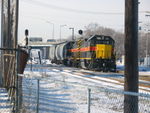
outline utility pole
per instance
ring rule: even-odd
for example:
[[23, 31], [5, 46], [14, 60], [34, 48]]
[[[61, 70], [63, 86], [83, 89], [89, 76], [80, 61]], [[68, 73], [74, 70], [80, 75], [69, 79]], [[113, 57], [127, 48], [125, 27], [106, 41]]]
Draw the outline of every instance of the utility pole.
[[15, 16], [16, 14], [15, 22], [16, 20], [15, 29], [16, 29], [15, 34], [15, 48], [19, 47], [18, 46], [18, 24], [19, 18], [18, 20], [19, 16], [19, 0], [16, 0], [16, 7]]
[[149, 41], [148, 36], [148, 32], [146, 35], [146, 64], [147, 68], [149, 65], [148, 61], [149, 63], [148, 56], [148, 43]]
[[[125, 91], [134, 92], [138, 92], [138, 0], [125, 0], [125, 78], [124, 89]], [[138, 113], [138, 98], [137, 96], [125, 95], [124, 96], [124, 113]]]
[[[3, 0], [1, 2], [1, 47], [3, 47], [3, 21], [4, 23], [3, 18], [3, 6], [4, 8], [3, 4]], [[3, 52], [1, 50], [0, 53], [0, 57], [1, 55], [0, 62], [1, 60], [0, 69], [0, 85], [2, 88], [2, 83], [3, 85], [2, 80], [3, 80], [2, 71], [2, 69], [3, 71], [2, 66], [3, 68], [2, 63], [3, 65], [2, 60], [2, 56]]]
[[[147, 38], [146, 41], [146, 66], [149, 67], [149, 57], [148, 59], [149, 55], [148, 49], [149, 47], [148, 48], [149, 42], [149, 34], [148, 36], [149, 32], [150, 28], [149, 30], [149, 25], [149, 24], [145, 26], [147, 26], [146, 31], [147, 31], [146, 38]], [[148, 14], [146, 14], [145, 17], [150, 17], [150, 15]]]

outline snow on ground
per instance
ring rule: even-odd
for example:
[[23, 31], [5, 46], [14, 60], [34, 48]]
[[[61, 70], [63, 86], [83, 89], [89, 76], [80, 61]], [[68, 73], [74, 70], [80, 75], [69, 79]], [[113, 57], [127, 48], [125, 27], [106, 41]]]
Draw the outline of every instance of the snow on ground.
[[[118, 84], [118, 82], [114, 80], [110, 80], [109, 77], [123, 78], [123, 74], [108, 74], [97, 72], [93, 72], [97, 75], [95, 76], [92, 71], [74, 68], [65, 67], [61, 66], [58, 66], [54, 64], [53, 65], [48, 61], [42, 63], [45, 64], [49, 64], [47, 65], [42, 65], [34, 64], [33, 67], [32, 72], [29, 64], [27, 68], [26, 69], [25, 74], [31, 76], [29, 77], [24, 77], [23, 82], [23, 113], [32, 113], [36, 112], [37, 102], [37, 79], [40, 79], [40, 83], [39, 104], [39, 113], [86, 113], [88, 109], [87, 100], [88, 92], [87, 94], [88, 88], [91, 88], [91, 113], [122, 113], [123, 111], [123, 105], [124, 97], [122, 94], [114, 93], [116, 91], [112, 92], [109, 92], [108, 89], [112, 89], [123, 90], [123, 86]], [[4, 88], [0, 88], [0, 113], [10, 113], [12, 108], [8, 99], [8, 94]], [[148, 97], [140, 97], [139, 100], [139, 112], [144, 113], [150, 113], [150, 99], [149, 92], [145, 92], [145, 94], [148, 94]], [[140, 75], [146, 75], [150, 76], [150, 68], [148, 67], [139, 67], [140, 72]], [[117, 70], [123, 70], [125, 66], [117, 66]], [[139, 81], [148, 84], [149, 81], [141, 80]], [[148, 91], [149, 89], [150, 88], [140, 87], [140, 88]], [[81, 72], [84, 72], [89, 73], [85, 75]], [[82, 73], [77, 73], [74, 71], [78, 70], [78, 71]], [[78, 75], [83, 75], [81, 76], [76, 76]], [[97, 87], [96, 89], [93, 87]], [[106, 91], [103, 90], [107, 89]]]
[[[139, 66], [139, 72], [143, 72], [150, 73], [150, 67], [143, 66]], [[124, 70], [124, 65], [117, 65], [117, 70], [121, 71]]]
[[8, 94], [4, 88], [0, 88], [0, 113], [11, 113], [12, 109], [12, 107], [8, 98]]
[[[33, 66], [33, 71], [31, 74], [29, 67], [27, 68], [25, 73], [30, 75], [30, 78], [24, 78], [23, 81], [23, 94], [24, 110], [28, 113], [32, 112], [32, 113], [36, 112], [37, 83], [37, 79], [35, 79], [35, 77], [40, 79], [40, 91], [39, 96], [40, 94], [39, 103], [39, 113], [87, 113], [88, 107], [87, 103], [88, 89], [89, 88], [91, 88], [91, 113], [122, 113], [123, 111], [123, 106], [124, 96], [121, 94], [115, 93], [116, 88], [117, 89], [119, 90], [123, 89], [123, 86], [116, 84], [110, 83], [112, 82], [117, 83], [117, 82], [113, 80], [109, 80], [108, 77], [104, 78], [104, 75], [94, 76], [93, 76], [89, 74], [82, 77], [80, 76], [76, 76], [75, 70], [82, 71], [84, 71], [82, 69], [70, 68], [62, 67], [64, 66], [49, 65], [49, 66], [44, 68], [38, 67]], [[138, 110], [142, 113], [150, 113], [150, 103], [149, 105], [150, 98], [141, 97], [139, 102], [140, 110]], [[94, 80], [101, 76], [100, 80]], [[112, 90], [114, 90], [114, 92], [109, 91], [108, 89]], [[117, 76], [114, 74], [112, 74], [112, 76]], [[87, 77], [86, 79], [83, 77]], [[103, 90], [107, 89], [106, 91]], [[86, 71], [89, 72], [91, 71]], [[123, 76], [118, 76], [121, 77]]]

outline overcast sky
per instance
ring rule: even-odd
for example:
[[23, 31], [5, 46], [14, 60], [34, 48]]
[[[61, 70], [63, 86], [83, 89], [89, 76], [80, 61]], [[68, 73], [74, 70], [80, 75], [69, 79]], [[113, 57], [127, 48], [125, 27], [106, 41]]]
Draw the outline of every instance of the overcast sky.
[[[24, 39], [24, 31], [25, 29], [29, 29], [30, 35], [32, 37], [42, 37], [46, 40], [47, 39], [52, 38], [52, 31], [53, 27], [51, 23], [53, 23], [55, 28], [55, 39], [59, 39], [60, 37], [60, 25], [68, 25], [66, 26], [61, 28], [62, 34], [62, 38], [66, 38], [71, 35], [71, 31], [68, 27], [74, 27], [75, 31], [75, 35], [79, 29], [83, 29], [84, 30], [87, 25], [91, 23], [97, 23], [102, 26], [112, 28], [116, 30], [123, 31], [124, 27], [124, 12], [125, 6], [124, 4], [125, 0], [20, 0], [20, 6], [19, 10], [20, 14], [19, 19], [19, 39], [20, 41]], [[146, 20], [144, 11], [150, 11], [150, 0], [140, 0], [139, 9], [140, 13], [139, 17], [142, 22], [146, 21], [150, 21], [150, 16], [148, 20], [147, 18]]]
[[71, 36], [71, 30], [69, 30], [69, 27], [74, 27], [75, 31], [75, 35], [79, 29], [83, 29], [84, 31], [84, 27], [91, 23], [97, 23], [103, 26], [108, 27], [116, 28], [117, 30], [121, 30], [123, 29], [124, 19], [124, 0], [21, 0], [20, 3], [20, 26], [21, 30], [19, 35], [20, 37], [23, 33], [22, 29], [28, 28], [30, 31], [30, 36], [39, 36], [47, 39], [52, 37], [52, 28], [53, 30], [52, 24], [45, 22], [48, 21], [54, 23], [55, 29], [55, 38], [59, 39], [60, 31], [60, 25], [68, 25], [66, 26], [61, 28], [62, 39], [63, 38], [67, 38], [70, 34]]

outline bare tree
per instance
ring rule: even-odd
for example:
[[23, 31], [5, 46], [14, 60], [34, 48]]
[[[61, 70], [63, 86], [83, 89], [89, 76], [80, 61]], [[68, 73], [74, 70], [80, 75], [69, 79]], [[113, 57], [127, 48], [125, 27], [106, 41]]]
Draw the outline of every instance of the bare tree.
[[[104, 35], [111, 36], [115, 41], [115, 45], [116, 57], [117, 59], [121, 58], [122, 55], [124, 55], [124, 34], [120, 32], [114, 30], [114, 29], [103, 27], [96, 23], [90, 23], [90, 24], [86, 26], [84, 32], [82, 36], [81, 35], [77, 35], [75, 36], [76, 38], [75, 37], [76, 40], [80, 38], [86, 38], [96, 34], [99, 35]], [[143, 59], [146, 55], [146, 43], [148, 40], [148, 55], [150, 55], [150, 39], [147, 38], [150, 37], [150, 34], [141, 32], [139, 34], [139, 59]], [[68, 37], [68, 40], [72, 40], [71, 37], [72, 36]]]

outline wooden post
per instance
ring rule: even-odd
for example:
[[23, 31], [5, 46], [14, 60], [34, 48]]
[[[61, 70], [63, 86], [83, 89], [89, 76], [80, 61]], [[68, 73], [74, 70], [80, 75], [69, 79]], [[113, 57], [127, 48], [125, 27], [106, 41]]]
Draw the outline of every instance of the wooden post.
[[[1, 50], [0, 53], [0, 64], [1, 62], [0, 67], [0, 87], [4, 86], [3, 85], [3, 75], [2, 71], [3, 73], [3, 67], [2, 69], [3, 65], [2, 67], [3, 62], [2, 64], [3, 59], [2, 58], [2, 54], [3, 54]], [[3, 47], [3, 42], [2, 44], [3, 40], [3, 31], [2, 33], [3, 29], [3, 0], [1, 2], [1, 47]]]
[[[125, 79], [124, 90], [127, 91], [134, 92], [138, 92], [138, 0], [125, 0]], [[138, 97], [136, 96], [124, 95], [124, 113], [138, 113]]]

